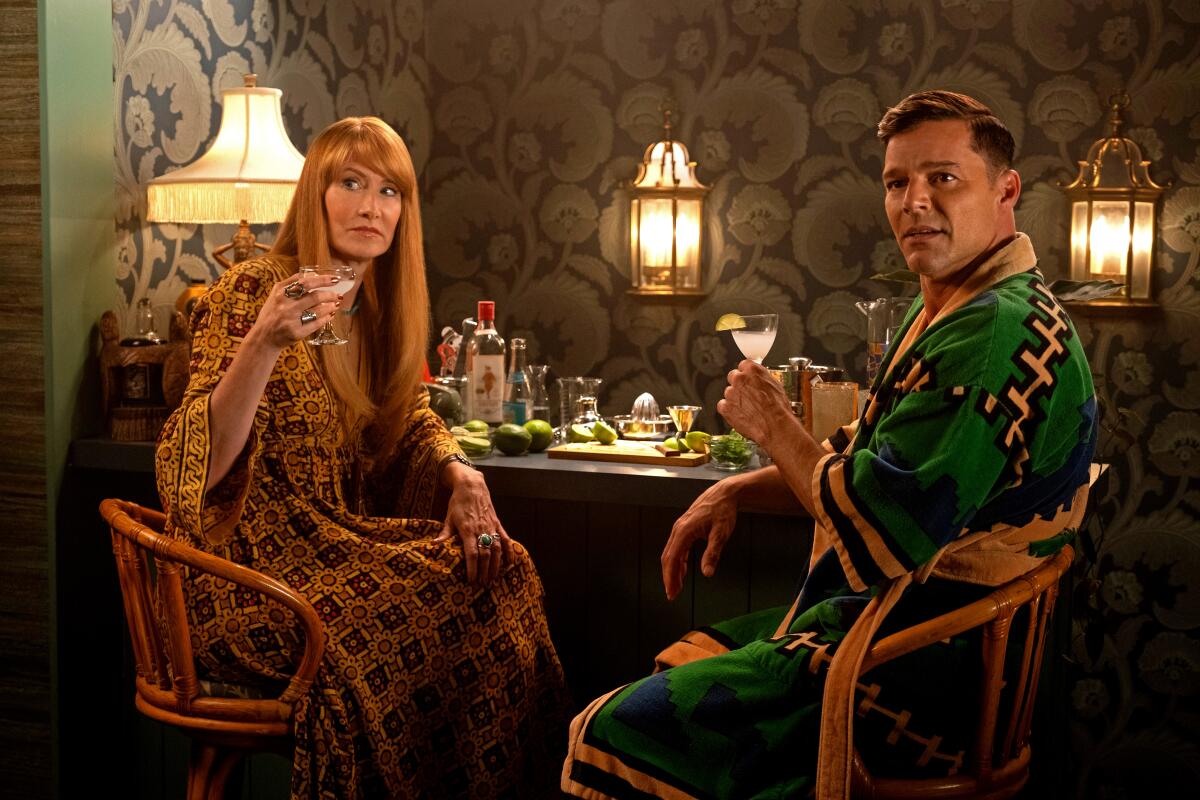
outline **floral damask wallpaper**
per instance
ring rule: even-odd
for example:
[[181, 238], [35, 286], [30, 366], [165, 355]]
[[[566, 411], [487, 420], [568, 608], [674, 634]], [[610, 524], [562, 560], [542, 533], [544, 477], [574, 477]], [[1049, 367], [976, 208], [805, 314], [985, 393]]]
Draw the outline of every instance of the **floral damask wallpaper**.
[[[232, 234], [230, 227], [145, 224], [144, 182], [203, 153], [219, 122], [219, 91], [253, 69], [263, 85], [282, 88], [287, 129], [301, 150], [324, 125], [346, 114], [376, 113], [395, 125], [410, 144], [421, 176], [435, 331], [471, 315], [478, 298], [495, 299], [502, 333], [527, 337], [533, 360], [548, 362], [554, 374], [603, 376], [602, 411], [621, 414], [641, 390], [660, 400], [714, 406], [737, 352], [712, 332], [714, 319], [725, 311], [777, 311], [783, 318], [771, 361], [800, 353], [863, 377], [865, 324], [854, 302], [896, 290], [870, 276], [903, 267], [883, 215], [874, 125], [887, 105], [922, 87], [967, 91], [992, 106], [1014, 131], [1025, 190], [1017, 214], [1051, 279], [1063, 276], [1068, 238], [1067, 206], [1058, 187], [1102, 130], [1106, 97], [1121, 86], [1133, 97], [1127, 128], [1169, 187], [1162, 202], [1157, 277], [1162, 314], [1150, 319], [1076, 316], [1107, 412], [1102, 454], [1114, 467], [1092, 531], [1099, 553], [1079, 568], [1070, 698], [1078, 796], [1136, 797], [1137, 774], [1197, 778], [1200, 594], [1200, 229], [1200, 3], [1191, 0], [693, 0], [113, 0], [115, 165], [120, 245], [113, 302], [125, 312], [146, 295], [165, 313], [190, 277], [213, 278], [218, 270], [206, 254]], [[707, 185], [705, 298], [686, 304], [627, 296], [626, 187], [668, 108]]]

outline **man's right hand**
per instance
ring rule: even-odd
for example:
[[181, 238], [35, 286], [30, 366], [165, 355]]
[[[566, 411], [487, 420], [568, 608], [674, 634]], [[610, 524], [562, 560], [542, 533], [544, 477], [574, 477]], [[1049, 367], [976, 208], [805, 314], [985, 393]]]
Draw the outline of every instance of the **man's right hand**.
[[724, 546], [733, 532], [737, 518], [738, 504], [734, 479], [726, 479], [715, 484], [701, 494], [675, 523], [660, 559], [665, 592], [668, 600], [674, 600], [680, 591], [687, 573], [689, 555], [693, 545], [700, 540], [706, 540], [707, 544], [701, 560], [701, 571], [708, 578], [715, 573]]

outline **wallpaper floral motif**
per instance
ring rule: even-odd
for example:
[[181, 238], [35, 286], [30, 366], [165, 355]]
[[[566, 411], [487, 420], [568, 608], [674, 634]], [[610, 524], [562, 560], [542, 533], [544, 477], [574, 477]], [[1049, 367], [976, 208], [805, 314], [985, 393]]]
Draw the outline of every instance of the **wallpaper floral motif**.
[[[992, 106], [1014, 131], [1024, 191], [1017, 213], [1050, 278], [1063, 277], [1068, 237], [1067, 207], [1058, 188], [1101, 131], [1108, 95], [1122, 87], [1133, 97], [1127, 128], [1169, 187], [1162, 202], [1157, 277], [1162, 314], [1152, 318], [1076, 316], [1108, 415], [1101, 450], [1114, 469], [1091, 532], [1099, 548], [1094, 561], [1080, 564], [1069, 699], [1078, 796], [1135, 796], [1149, 774], [1196, 781], [1200, 680], [1200, 491], [1200, 88], [1200, 4], [1192, 0], [623, 0], [114, 0], [116, 171], [121, 246], [113, 302], [126, 311], [142, 295], [166, 310], [190, 277], [214, 278], [218, 269], [206, 254], [232, 234], [227, 226], [146, 225], [143, 187], [149, 178], [197, 158], [217, 130], [220, 88], [238, 85], [248, 69], [283, 91], [288, 131], [301, 150], [324, 125], [345, 114], [376, 113], [393, 123], [411, 145], [421, 177], [435, 330], [472, 314], [476, 299], [494, 299], [502, 333], [527, 337], [532, 360], [550, 363], [554, 375], [594, 374], [605, 378], [602, 410], [620, 414], [642, 390], [667, 403], [694, 401], [707, 407], [706, 427], [737, 351], [712, 326], [724, 311], [776, 311], [783, 317], [771, 361], [800, 353], [863, 377], [865, 324], [854, 302], [897, 291], [870, 276], [903, 267], [884, 220], [874, 126], [885, 107], [917, 88], [942, 87], [970, 93]], [[707, 184], [705, 298], [676, 304], [629, 296], [627, 237], [628, 186], [645, 147], [660, 134], [664, 107]]]

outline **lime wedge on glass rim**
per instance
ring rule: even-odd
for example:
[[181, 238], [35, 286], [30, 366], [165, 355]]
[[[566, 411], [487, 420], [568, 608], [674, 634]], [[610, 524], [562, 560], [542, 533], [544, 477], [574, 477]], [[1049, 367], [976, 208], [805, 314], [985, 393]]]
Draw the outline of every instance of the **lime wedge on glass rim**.
[[739, 315], [735, 313], [728, 313], [723, 315], [716, 321], [715, 328], [717, 332], [729, 330], [744, 329], [746, 326], [745, 320]]

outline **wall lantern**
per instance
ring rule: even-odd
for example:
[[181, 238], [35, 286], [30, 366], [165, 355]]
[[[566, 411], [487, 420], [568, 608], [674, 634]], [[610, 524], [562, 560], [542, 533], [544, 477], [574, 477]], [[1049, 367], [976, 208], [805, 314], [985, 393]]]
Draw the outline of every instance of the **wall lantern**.
[[703, 295], [701, 270], [703, 203], [709, 187], [703, 186], [695, 177], [696, 162], [690, 161], [686, 147], [672, 138], [670, 115], [668, 110], [665, 115], [663, 140], [651, 144], [645, 152], [638, 176], [632, 188], [630, 228], [632, 294], [661, 296], [666, 295]]
[[1139, 145], [1120, 135], [1122, 113], [1130, 101], [1128, 95], [1122, 93], [1111, 96], [1107, 136], [1096, 141], [1089, 150], [1086, 161], [1079, 161], [1080, 172], [1074, 182], [1063, 188], [1071, 202], [1071, 279], [1078, 281], [1110, 280], [1124, 288], [1109, 298], [1094, 300], [1088, 304], [1131, 308], [1153, 307], [1151, 279], [1156, 231], [1157, 201], [1164, 188], [1154, 183], [1147, 172], [1151, 162], [1143, 159]]
[[[147, 217], [150, 222], [217, 223], [234, 223], [240, 226], [231, 242], [216, 249], [212, 255], [225, 268], [249, 258], [259, 250], [270, 249], [254, 240], [249, 223], [268, 224], [282, 221], [289, 207], [304, 161], [285, 131], [281, 113], [281, 90], [257, 86], [255, 74], [244, 76], [244, 87], [223, 91], [223, 115], [217, 136], [206, 153], [193, 163], [152, 180], [147, 187]], [[223, 254], [232, 250], [232, 261]]]

